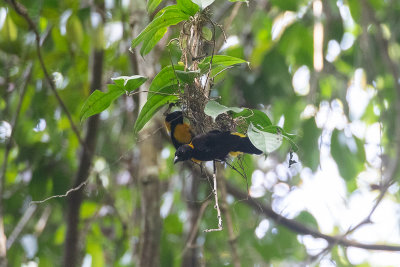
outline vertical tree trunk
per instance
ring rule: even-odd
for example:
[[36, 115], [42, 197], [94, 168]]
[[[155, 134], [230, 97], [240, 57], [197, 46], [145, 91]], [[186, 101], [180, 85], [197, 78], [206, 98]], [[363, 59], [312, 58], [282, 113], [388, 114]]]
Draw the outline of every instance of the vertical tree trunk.
[[[161, 228], [160, 205], [160, 182], [158, 176], [159, 172], [158, 163], [158, 155], [162, 148], [160, 133], [157, 129], [156, 119], [154, 117], [140, 133], [139, 138], [140, 157], [139, 164], [139, 183], [141, 195], [141, 228], [139, 244], [139, 266], [144, 267], [156, 267], [160, 265], [160, 246]], [[146, 56], [146, 60], [138, 56], [137, 59], [139, 70], [139, 74], [151, 78], [155, 76], [155, 53], [153, 52]], [[139, 97], [140, 107], [143, 106], [147, 99], [147, 93], [142, 92]], [[149, 81], [141, 88], [147, 91], [149, 86]]]
[[[80, 248], [79, 235], [79, 219], [80, 209], [83, 199], [83, 186], [82, 188], [70, 194], [67, 199], [67, 229], [65, 241], [64, 256], [63, 265], [67, 267], [77, 266], [80, 258], [79, 252]], [[88, 178], [94, 152], [95, 152], [97, 132], [99, 121], [99, 114], [88, 118], [88, 127], [85, 139], [85, 145], [82, 149], [82, 152], [80, 158], [79, 168], [75, 178], [74, 187], [78, 186]], [[93, 48], [92, 59], [91, 83], [90, 88], [92, 92], [97, 89], [101, 89], [102, 83], [103, 59], [103, 52], [102, 48]], [[98, 47], [97, 43], [94, 47]]]

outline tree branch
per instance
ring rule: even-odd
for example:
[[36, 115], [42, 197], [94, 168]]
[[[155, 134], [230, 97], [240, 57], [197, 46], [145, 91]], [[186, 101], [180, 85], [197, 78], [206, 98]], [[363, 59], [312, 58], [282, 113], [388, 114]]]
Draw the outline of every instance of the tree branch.
[[281, 225], [299, 234], [304, 235], [310, 235], [316, 238], [321, 238], [326, 240], [330, 244], [337, 244], [346, 247], [355, 247], [370, 250], [395, 251], [400, 251], [400, 245], [393, 245], [365, 244], [350, 240], [342, 236], [332, 236], [324, 234], [316, 230], [310, 228], [292, 219], [288, 219], [281, 215], [274, 212], [270, 206], [266, 205], [258, 200], [252, 198], [247, 194], [238, 189], [233, 185], [227, 182], [227, 192], [236, 198], [241, 200], [251, 207], [257, 212], [263, 214], [271, 219], [276, 223]]
[[42, 44], [39, 32], [35, 24], [28, 14], [26, 9], [23, 5], [19, 3], [14, 0], [6, 0], [14, 9], [18, 14], [24, 18], [35, 35], [36, 47], [38, 57], [41, 67], [46, 79], [58, 102], [61, 107], [66, 115], [69, 121], [71, 127], [77, 138], [82, 146], [85, 146], [85, 144], [81, 138], [78, 129], [73, 121], [71, 115], [63, 101], [58, 93], [55, 85], [53, 80], [50, 76], [48, 72], [47, 68], [44, 62], [41, 51], [41, 46]]

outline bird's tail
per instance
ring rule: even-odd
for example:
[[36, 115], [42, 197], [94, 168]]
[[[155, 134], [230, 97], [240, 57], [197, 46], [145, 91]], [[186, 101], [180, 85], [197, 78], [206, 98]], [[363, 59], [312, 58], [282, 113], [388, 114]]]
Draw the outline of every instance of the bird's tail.
[[233, 133], [231, 134], [239, 136], [237, 143], [236, 151], [234, 152], [239, 152], [251, 154], [255, 154], [259, 155], [263, 153], [263, 152], [255, 147], [251, 142], [247, 136], [241, 134]]

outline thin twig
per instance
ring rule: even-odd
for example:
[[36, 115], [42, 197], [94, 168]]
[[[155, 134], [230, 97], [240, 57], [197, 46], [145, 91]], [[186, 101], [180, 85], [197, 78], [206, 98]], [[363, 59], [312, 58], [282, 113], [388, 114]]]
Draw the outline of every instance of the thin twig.
[[26, 21], [35, 35], [36, 47], [38, 57], [41, 67], [46, 79], [49, 84], [51, 89], [56, 97], [56, 98], [68, 119], [72, 129], [79, 141], [82, 146], [85, 146], [85, 142], [81, 139], [80, 134], [75, 124], [72, 119], [72, 117], [66, 106], [58, 93], [55, 85], [53, 80], [50, 76], [48, 72], [47, 68], [44, 62], [41, 51], [41, 41], [40, 34], [35, 24], [28, 14], [26, 9], [23, 5], [19, 3], [14, 0], [8, 0], [8, 1], [17, 13], [23, 17]]
[[175, 94], [165, 93], [155, 91], [145, 90], [140, 90], [142, 91], [128, 92], [126, 94], [127, 96], [131, 96], [145, 92], [151, 93], [154, 94], [162, 95], [173, 96], [179, 96], [179, 94]]
[[220, 208], [218, 202], [217, 182], [216, 177], [216, 162], [214, 159], [213, 164], [213, 171], [214, 169], [213, 176], [213, 180], [214, 186], [213, 191], [215, 199], [215, 207], [217, 210], [218, 228], [210, 229], [205, 229], [204, 232], [210, 232], [219, 231], [223, 230], [222, 222], [222, 218]]
[[194, 241], [197, 234], [200, 223], [201, 220], [208, 205], [210, 204], [211, 200], [205, 200], [207, 201], [203, 202], [200, 208], [196, 222], [190, 234], [188, 241], [187, 241], [184, 249], [181, 254], [183, 256], [188, 248], [192, 248], [194, 245]]
[[10, 235], [7, 241], [7, 246], [6, 244], [7, 250], [10, 249], [13, 244], [18, 237], [21, 232], [25, 226], [29, 221], [32, 216], [36, 210], [37, 209], [37, 205], [32, 205], [28, 207], [24, 213], [24, 214], [18, 222], [14, 229]]
[[86, 180], [80, 184], [76, 187], [69, 189], [65, 194], [59, 195], [54, 195], [47, 198], [43, 200], [37, 201], [32, 201], [31, 200], [30, 205], [39, 204], [43, 203], [51, 199], [56, 198], [61, 198], [66, 197], [71, 193], [75, 191], [77, 191], [82, 187], [88, 183], [88, 180]]

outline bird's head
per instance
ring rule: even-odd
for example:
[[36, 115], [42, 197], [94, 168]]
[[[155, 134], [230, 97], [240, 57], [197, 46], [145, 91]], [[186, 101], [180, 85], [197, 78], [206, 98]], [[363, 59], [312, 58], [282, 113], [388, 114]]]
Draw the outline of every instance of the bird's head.
[[167, 115], [165, 119], [165, 121], [171, 124], [176, 124], [183, 123], [183, 116], [182, 111], [176, 111], [168, 114]]
[[174, 164], [181, 161], [185, 161], [191, 158], [192, 158], [193, 149], [194, 148], [187, 144], [179, 147], [175, 153]]

